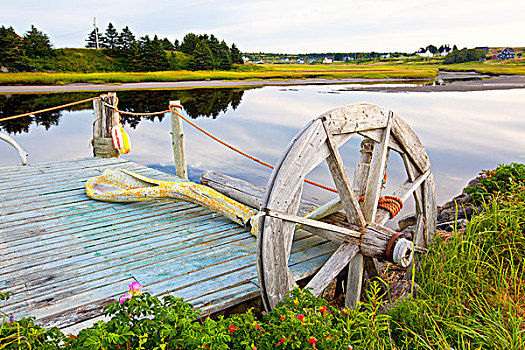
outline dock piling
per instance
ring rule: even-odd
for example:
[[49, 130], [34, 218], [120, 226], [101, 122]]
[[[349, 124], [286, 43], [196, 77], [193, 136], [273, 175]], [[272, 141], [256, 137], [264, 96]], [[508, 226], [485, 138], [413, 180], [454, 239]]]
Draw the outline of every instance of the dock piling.
[[[184, 179], [188, 179], [187, 166], [186, 161], [184, 141], [184, 136], [182, 122], [181, 118], [174, 112], [170, 112], [171, 116], [171, 129], [172, 144], [174, 160], [176, 171], [177, 176]], [[170, 105], [180, 106], [180, 100], [173, 100], [175, 101], [170, 101]], [[173, 107], [173, 109], [179, 113], [181, 113], [181, 107]]]

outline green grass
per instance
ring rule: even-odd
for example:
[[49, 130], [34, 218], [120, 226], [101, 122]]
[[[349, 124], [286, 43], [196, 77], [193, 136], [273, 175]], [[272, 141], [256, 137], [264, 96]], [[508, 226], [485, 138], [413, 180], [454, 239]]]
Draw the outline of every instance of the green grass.
[[421, 266], [418, 282], [421, 288], [417, 296], [396, 306], [390, 313], [396, 326], [394, 332], [402, 348], [415, 349], [454, 349], [458, 350], [477, 349], [509, 349], [520, 350], [525, 349], [525, 187], [522, 179], [520, 184], [515, 186], [513, 190], [500, 194], [485, 205], [484, 211], [472, 219], [465, 231], [439, 236]]
[[438, 66], [441, 69], [453, 71], [473, 71], [484, 74], [497, 75], [520, 75], [525, 76], [525, 61], [501, 61], [493, 60], [495, 61], [479, 62], [470, 62], [458, 64], [442, 65]]

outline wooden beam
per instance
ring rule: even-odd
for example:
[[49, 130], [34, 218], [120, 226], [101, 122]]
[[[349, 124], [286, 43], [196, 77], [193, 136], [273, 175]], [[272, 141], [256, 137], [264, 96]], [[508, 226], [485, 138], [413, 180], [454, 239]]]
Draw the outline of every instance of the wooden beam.
[[348, 243], [344, 243], [337, 249], [306, 286], [306, 288], [311, 288], [314, 295], [318, 297], [332, 281], [346, 266], [351, 259], [358, 253], [359, 249], [356, 245]]
[[390, 131], [392, 123], [392, 112], [390, 112], [386, 126], [383, 132], [381, 144], [374, 147], [374, 155], [372, 159], [372, 164], [369, 173], [363, 206], [363, 212], [367, 222], [374, 222], [377, 210], [378, 201], [381, 191], [381, 187], [387, 160], [388, 146], [390, 135]]
[[364, 262], [362, 254], [356, 254], [350, 261], [349, 266], [348, 277], [346, 286], [345, 297], [345, 303], [346, 307], [354, 309], [360, 299], [362, 286], [364, 268], [363, 267], [363, 262]]
[[[357, 231], [334, 225], [330, 224], [320, 221], [310, 219], [269, 209], [263, 209], [262, 211], [268, 216], [301, 225], [328, 231], [327, 236], [332, 236], [328, 233], [333, 233], [338, 235], [338, 237], [349, 238], [351, 237], [356, 238], [361, 238], [361, 233]], [[334, 238], [334, 242], [335, 241], [339, 242], [340, 238]]]

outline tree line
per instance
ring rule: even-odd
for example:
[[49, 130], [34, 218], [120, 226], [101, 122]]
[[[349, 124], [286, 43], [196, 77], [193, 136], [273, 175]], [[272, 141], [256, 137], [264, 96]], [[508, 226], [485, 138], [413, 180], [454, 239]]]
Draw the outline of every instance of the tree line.
[[[127, 25], [119, 33], [110, 21], [104, 33], [99, 33], [98, 28], [94, 29], [88, 36], [86, 40], [86, 48], [101, 48], [112, 57], [123, 60], [128, 71], [157, 71], [166, 70], [174, 65], [173, 60], [179, 60], [178, 68], [193, 70], [231, 70], [234, 63], [243, 63], [242, 54], [235, 44], [228, 46], [224, 40], [220, 41], [213, 35], [204, 34], [198, 35], [192, 33], [186, 34], [182, 41], [175, 39], [173, 43], [167, 38], [160, 39], [156, 34], [151, 39], [148, 34], [137, 39]], [[179, 53], [184, 53], [187, 57], [177, 57]]]
[[49, 57], [54, 56], [53, 46], [48, 35], [38, 30], [33, 24], [30, 29], [25, 33], [23, 37], [19, 36], [12, 27], [0, 26], [0, 69], [12, 71], [28, 71], [33, 69], [30, 63], [31, 58], [44, 57]]
[[[104, 33], [100, 33], [97, 28], [87, 35], [86, 48], [100, 48], [99, 55], [107, 56], [113, 64], [107, 67], [117, 67], [116, 71], [126, 71], [139, 72], [170, 70], [232, 70], [235, 64], [243, 63], [242, 54], [235, 44], [229, 46], [224, 40], [220, 40], [213, 35], [188, 33], [180, 43], [177, 39], [172, 42], [166, 38], [159, 38], [156, 34], [152, 37], [145, 35], [137, 38], [127, 25], [119, 32], [112, 23], [109, 23]], [[61, 62], [68, 62], [75, 59], [75, 54], [65, 49], [54, 49], [49, 36], [33, 26], [22, 36], [18, 35], [12, 27], [0, 26], [0, 71], [25, 71], [54, 70], [48, 67], [59, 67]]]

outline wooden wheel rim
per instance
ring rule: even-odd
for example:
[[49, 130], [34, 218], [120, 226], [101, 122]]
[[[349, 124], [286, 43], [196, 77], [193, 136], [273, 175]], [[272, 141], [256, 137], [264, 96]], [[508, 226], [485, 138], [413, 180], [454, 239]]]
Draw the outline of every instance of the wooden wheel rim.
[[[435, 195], [429, 160], [423, 145], [415, 133], [402, 118], [386, 108], [370, 104], [353, 104], [334, 109], [323, 114], [311, 121], [295, 136], [281, 156], [269, 180], [261, 207], [262, 212], [272, 212], [295, 215], [298, 209], [303, 187], [303, 181], [307, 174], [325, 159], [331, 158], [329, 165], [332, 176], [338, 172], [338, 155], [337, 149], [355, 134], [359, 134], [374, 141], [380, 145], [386, 144], [383, 151], [394, 150], [402, 155], [409, 179], [413, 183], [420, 182], [412, 193], [419, 203], [416, 207], [418, 222], [418, 233], [424, 233], [426, 237], [416, 234], [414, 241], [420, 245], [435, 228]], [[257, 248], [257, 264], [262, 300], [266, 309], [271, 310], [278, 302], [283, 300], [286, 293], [296, 285], [288, 266], [288, 262], [296, 223], [265, 215], [260, 218]], [[340, 184], [335, 180], [339, 193], [346, 194], [340, 196], [349, 221], [361, 227], [371, 224], [385, 224], [385, 215], [376, 215], [376, 209], [371, 213], [362, 213], [359, 205], [353, 196], [354, 190], [345, 191], [345, 180], [341, 179]], [[353, 259], [356, 254], [360, 256], [358, 248], [344, 242], [336, 252], [343, 254], [349, 259]], [[370, 174], [367, 181], [376, 183], [380, 174]], [[344, 167], [339, 166], [339, 174], [344, 173]], [[373, 207], [372, 202], [363, 206]]]

